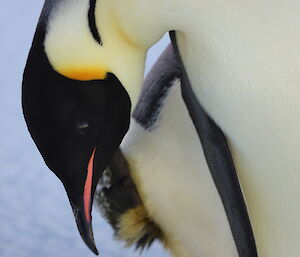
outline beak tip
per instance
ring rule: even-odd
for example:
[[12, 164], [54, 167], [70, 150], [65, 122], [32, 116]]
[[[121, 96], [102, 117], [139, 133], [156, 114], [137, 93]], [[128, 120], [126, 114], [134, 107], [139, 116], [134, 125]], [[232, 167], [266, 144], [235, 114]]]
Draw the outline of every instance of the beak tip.
[[98, 250], [95, 248], [93, 252], [94, 254], [98, 256], [99, 254]]
[[95, 242], [93, 236], [87, 238], [83, 238], [84, 241], [88, 247], [95, 255], [99, 255], [99, 253], [96, 247]]
[[95, 255], [99, 255], [99, 253], [96, 247], [93, 234], [92, 226], [91, 222], [88, 222], [84, 214], [84, 210], [83, 208], [77, 209], [79, 208], [75, 208], [72, 205], [75, 218], [79, 232], [81, 236], [81, 237], [87, 246]]
[[91, 241], [87, 242], [85, 240], [85, 242], [88, 247], [94, 254], [98, 256], [99, 254], [99, 253], [95, 245], [94, 241]]
[[96, 247], [94, 239], [92, 230], [91, 226], [88, 226], [88, 233], [85, 233], [81, 234], [81, 236], [83, 240], [87, 246], [95, 255], [99, 255], [99, 253]]

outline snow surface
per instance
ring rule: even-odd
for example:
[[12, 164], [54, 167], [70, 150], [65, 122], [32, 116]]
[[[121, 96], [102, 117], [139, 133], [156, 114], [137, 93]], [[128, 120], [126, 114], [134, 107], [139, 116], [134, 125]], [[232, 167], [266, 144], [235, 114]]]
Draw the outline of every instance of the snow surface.
[[[78, 233], [68, 200], [61, 183], [47, 168], [43, 162], [41, 157], [30, 137], [23, 119], [21, 105], [21, 83], [23, 70], [37, 21], [43, 2], [42, 0], [1, 0], [0, 19], [0, 126], [0, 234], [0, 257], [73, 257], [94, 256], [83, 243]], [[93, 214], [93, 219], [95, 238], [101, 256], [108, 257], [136, 257], [140, 255], [132, 250], [124, 249], [122, 244], [114, 241], [111, 229], [95, 210]], [[147, 257], [165, 257], [170, 256], [163, 251], [161, 245], [157, 244], [140, 256]], [[147, 65], [147, 70], [168, 42], [167, 36], [151, 52]]]

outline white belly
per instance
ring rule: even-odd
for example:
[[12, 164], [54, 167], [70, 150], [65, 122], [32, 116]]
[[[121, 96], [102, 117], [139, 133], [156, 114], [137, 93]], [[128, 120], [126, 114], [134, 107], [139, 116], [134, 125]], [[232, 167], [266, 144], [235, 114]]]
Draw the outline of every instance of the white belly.
[[122, 144], [122, 149], [129, 162], [144, 203], [150, 215], [162, 228], [170, 244], [171, 252], [177, 257], [238, 257], [236, 249], [223, 206], [215, 187], [206, 163], [203, 152], [196, 132], [185, 108], [178, 85], [167, 98], [156, 128], [153, 132], [147, 132], [132, 120], [130, 129]]
[[300, 250], [299, 238], [300, 234], [300, 155], [300, 21], [299, 17], [300, 5], [298, 1], [276, 1], [275, 7], [271, 5], [267, 8], [257, 5], [249, 14], [249, 8], [230, 7], [212, 11], [206, 15], [213, 18], [205, 21], [205, 29], [199, 34], [193, 34], [193, 26], [190, 27], [190, 33], [178, 34], [178, 42], [183, 60], [195, 93], [203, 106], [225, 133], [229, 140], [238, 174], [246, 200], [252, 223], [260, 257], [298, 257]]

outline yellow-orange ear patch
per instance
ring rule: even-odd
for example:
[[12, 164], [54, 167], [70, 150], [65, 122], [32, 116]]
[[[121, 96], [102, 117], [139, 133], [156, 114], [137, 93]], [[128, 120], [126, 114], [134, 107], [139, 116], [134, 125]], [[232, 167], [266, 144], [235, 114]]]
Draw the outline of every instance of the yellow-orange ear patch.
[[91, 67], [87, 68], [71, 68], [59, 69], [59, 73], [71, 79], [83, 81], [94, 80], [105, 79], [107, 74], [107, 71], [108, 70], [97, 67]]

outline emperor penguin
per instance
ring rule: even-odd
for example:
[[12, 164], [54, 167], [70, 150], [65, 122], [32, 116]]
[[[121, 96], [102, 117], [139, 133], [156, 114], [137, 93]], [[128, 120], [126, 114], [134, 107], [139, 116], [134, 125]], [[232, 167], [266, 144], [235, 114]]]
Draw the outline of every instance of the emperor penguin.
[[213, 180], [197, 133], [181, 95], [181, 86], [182, 74], [181, 67], [170, 45], [163, 53], [146, 77], [137, 105], [133, 112], [129, 129], [119, 149], [110, 162], [102, 178], [100, 185], [102, 189], [96, 192], [96, 204], [115, 230], [116, 237], [127, 245], [142, 249], [149, 247], [154, 240], [159, 240], [171, 252], [173, 257], [238, 257], [239, 255], [225, 211], [223, 204]]
[[[67, 19], [70, 2], [60, 1], [50, 2], [46, 1], [37, 28], [24, 73], [22, 96], [23, 112], [31, 135], [42, 155], [47, 165], [58, 177], [62, 181], [69, 198], [80, 234], [87, 245], [94, 253], [98, 253], [93, 238], [91, 213], [93, 198], [99, 178], [120, 144], [129, 126], [131, 103], [129, 96], [119, 79], [113, 73], [107, 73], [104, 78], [96, 80], [92, 79], [93, 72], [100, 74], [101, 70], [92, 62], [93, 55], [104, 46], [102, 40], [95, 24], [95, 2], [90, 2], [86, 9], [77, 8], [77, 13], [74, 17], [78, 24], [73, 24], [72, 19]], [[225, 191], [229, 189], [230, 195], [225, 192], [222, 202], [235, 215], [231, 215], [239, 226], [233, 226], [229, 223], [231, 232], [228, 231], [228, 224], [222, 215], [222, 208], [218, 205], [217, 210], [221, 208], [221, 212], [214, 215], [222, 217], [207, 233], [221, 241], [220, 245], [213, 250], [208, 246], [203, 246], [203, 251], [212, 256], [220, 249], [226, 248], [224, 255], [233, 252], [237, 244], [239, 252], [243, 251], [248, 253], [253, 245], [253, 238], [240, 189], [232, 168], [229, 153], [226, 142], [217, 144], [222, 146], [229, 160], [229, 169], [225, 161], [221, 162], [223, 170], [228, 172], [228, 181], [223, 182]], [[169, 49], [151, 73], [158, 75], [149, 77], [145, 84], [144, 91], [133, 115], [140, 118], [148, 120], [159, 111], [152, 108], [160, 107], [160, 102], [166, 91], [173, 83], [177, 84], [176, 97], [179, 98], [179, 77], [182, 78], [182, 68]], [[54, 21], [62, 18], [62, 13], [64, 18], [62, 24], [70, 23], [70, 30], [62, 30], [62, 40], [77, 35], [69, 46], [74, 48], [74, 55], [67, 59], [60, 59], [69, 62], [70, 67], [65, 67], [70, 74], [60, 74], [51, 62], [52, 54], [47, 53], [47, 44], [53, 39], [50, 32]], [[223, 135], [210, 119], [206, 115], [204, 111], [200, 109], [205, 127], [211, 131], [215, 141], [223, 139]], [[82, 61], [75, 56], [79, 53], [76, 47], [78, 40], [82, 40], [80, 47], [80, 52], [85, 52], [87, 59]], [[198, 139], [199, 151], [195, 157], [198, 161], [192, 165], [197, 166], [203, 153]], [[168, 236], [169, 248], [174, 249], [175, 242], [172, 236]], [[195, 240], [194, 245], [206, 239], [200, 232], [201, 238]], [[219, 235], [230, 234], [222, 241]], [[86, 70], [79, 67], [84, 64], [90, 69]], [[186, 250], [177, 250], [173, 250], [177, 254]], [[149, 110], [143, 111], [143, 106], [148, 106]], [[154, 78], [153, 87], [148, 88]], [[123, 199], [118, 192], [119, 202]], [[173, 96], [167, 98], [178, 101]], [[158, 77], [167, 80], [157, 81]], [[54, 55], [61, 53], [56, 49]], [[192, 250], [193, 256], [198, 249]], [[193, 133], [191, 127], [187, 133]], [[183, 118], [188, 119], [187, 112]], [[176, 124], [180, 125], [180, 118]], [[223, 224], [220, 228], [216, 224]], [[131, 200], [125, 197], [126, 202]], [[214, 224], [211, 219], [209, 224]], [[206, 220], [204, 216], [202, 224]]]
[[[88, 245], [96, 252], [93, 242], [91, 229], [90, 204], [99, 177], [121, 142], [129, 126], [130, 106], [136, 105], [142, 82], [146, 52], [165, 32], [172, 31], [172, 40], [183, 69], [182, 90], [184, 100], [202, 144], [209, 168], [223, 203], [234, 237], [238, 239], [241, 230], [244, 235], [249, 235], [249, 225], [245, 230], [245, 216], [240, 197], [235, 198], [234, 165], [239, 179], [256, 241], [259, 257], [297, 256], [299, 252], [298, 236], [300, 232], [299, 218], [300, 208], [298, 201], [300, 195], [298, 178], [300, 141], [299, 94], [300, 72], [299, 43], [300, 37], [299, 2], [292, 0], [279, 1], [257, 0], [245, 3], [231, 0], [185, 0], [122, 1], [116, 0], [46, 0], [36, 32], [24, 75], [23, 92], [23, 109], [30, 132], [49, 167], [60, 177], [66, 188], [81, 232]], [[211, 117], [210, 125], [220, 128], [210, 133], [210, 127], [205, 127], [199, 106]], [[238, 247], [240, 256], [256, 256], [243, 249]], [[84, 147], [80, 147], [76, 140], [80, 140]], [[229, 145], [224, 141], [223, 134], [227, 138]], [[246, 242], [247, 236], [239, 242]]]

